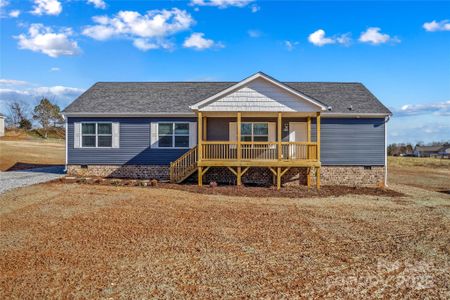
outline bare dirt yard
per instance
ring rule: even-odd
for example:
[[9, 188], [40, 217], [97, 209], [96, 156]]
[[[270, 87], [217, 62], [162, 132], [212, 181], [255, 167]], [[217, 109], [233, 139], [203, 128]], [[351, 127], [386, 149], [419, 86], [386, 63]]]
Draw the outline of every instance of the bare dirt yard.
[[30, 136], [21, 132], [7, 132], [7, 136], [0, 138], [0, 171], [25, 169], [48, 166], [55, 165], [60, 165], [65, 163], [65, 144], [63, 139], [49, 139], [47, 140]]
[[109, 186], [53, 182], [14, 190], [0, 196], [0, 298], [106, 298], [110, 299], [123, 298], [300, 298], [307, 297], [350, 298], [436, 298], [447, 299], [450, 295], [450, 195], [402, 185], [391, 185], [392, 189], [405, 195], [354, 195], [306, 198], [243, 197], [202, 194], [158, 187], [137, 187]]

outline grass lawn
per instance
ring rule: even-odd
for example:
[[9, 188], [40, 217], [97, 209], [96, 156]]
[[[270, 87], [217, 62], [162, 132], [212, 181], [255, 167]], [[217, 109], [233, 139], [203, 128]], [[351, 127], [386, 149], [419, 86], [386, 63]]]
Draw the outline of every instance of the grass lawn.
[[408, 195], [404, 197], [392, 197], [353, 195], [338, 197], [293, 199], [285, 198], [257, 198], [198, 194], [171, 189], [136, 187], [121, 187], [52, 183], [48, 183], [10, 191], [0, 196], [0, 288], [1, 298], [182, 298], [307, 297], [322, 297], [447, 298], [450, 292], [450, 196], [404, 185], [392, 185], [394, 189]]
[[435, 191], [446, 192], [450, 195], [450, 160], [448, 159], [425, 158], [405, 157], [388, 157], [388, 183], [403, 184]]
[[0, 171], [3, 171], [11, 169], [22, 169], [50, 165], [65, 164], [65, 142], [61, 139], [51, 139], [45, 140], [41, 138], [35, 138], [21, 134], [22, 135], [10, 135], [0, 138]]

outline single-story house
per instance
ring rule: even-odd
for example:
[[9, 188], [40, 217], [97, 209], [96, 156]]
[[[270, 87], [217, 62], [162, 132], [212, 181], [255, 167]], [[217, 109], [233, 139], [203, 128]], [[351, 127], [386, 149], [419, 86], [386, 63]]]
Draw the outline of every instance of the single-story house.
[[263, 73], [259, 72], [239, 82], [98, 82], [80, 96], [63, 111], [66, 122], [66, 160], [68, 175], [168, 179], [179, 183], [189, 178], [198, 180], [198, 184], [212, 181], [229, 183], [264, 184], [316, 184], [375, 185], [386, 183], [386, 125], [391, 113], [362, 83], [318, 82], [281, 82]]
[[449, 158], [450, 156], [450, 144], [442, 144], [444, 145], [428, 146], [416, 146], [414, 149], [414, 155], [418, 157], [442, 157]]

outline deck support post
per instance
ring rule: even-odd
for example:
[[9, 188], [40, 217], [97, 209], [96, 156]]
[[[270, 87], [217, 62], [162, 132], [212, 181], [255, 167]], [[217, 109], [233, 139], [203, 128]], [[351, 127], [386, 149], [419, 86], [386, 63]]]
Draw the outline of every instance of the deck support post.
[[281, 186], [281, 168], [279, 167], [277, 167], [277, 190], [280, 190]]
[[[197, 127], [198, 131], [197, 135], [198, 143], [198, 156], [197, 161], [201, 163], [202, 157], [202, 120], [202, 114], [203, 113], [199, 112], [197, 114], [198, 121], [197, 119]], [[202, 167], [198, 167], [198, 186], [202, 186], [202, 177], [203, 179]]]
[[200, 187], [202, 186], [202, 182], [203, 174], [202, 167], [198, 167], [198, 186]]
[[241, 180], [242, 172], [240, 165], [238, 168], [237, 166], [237, 186], [241, 186], [242, 182]]
[[277, 144], [278, 150], [278, 160], [281, 161], [282, 157], [282, 133], [281, 129], [282, 125], [282, 113], [280, 112], [278, 112], [277, 133], [277, 138], [278, 146]]

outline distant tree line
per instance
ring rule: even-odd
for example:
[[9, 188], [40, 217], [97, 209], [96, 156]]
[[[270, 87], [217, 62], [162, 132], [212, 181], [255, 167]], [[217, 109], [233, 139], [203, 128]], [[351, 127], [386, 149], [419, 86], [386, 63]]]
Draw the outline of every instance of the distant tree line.
[[48, 138], [48, 132], [51, 127], [61, 127], [63, 119], [59, 106], [43, 96], [36, 106], [32, 109], [26, 104], [22, 102], [16, 101], [9, 103], [8, 108], [9, 111], [7, 115], [6, 121], [9, 128], [21, 128], [19, 129], [29, 130], [33, 128], [33, 120], [42, 127], [44, 138]]

